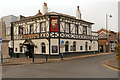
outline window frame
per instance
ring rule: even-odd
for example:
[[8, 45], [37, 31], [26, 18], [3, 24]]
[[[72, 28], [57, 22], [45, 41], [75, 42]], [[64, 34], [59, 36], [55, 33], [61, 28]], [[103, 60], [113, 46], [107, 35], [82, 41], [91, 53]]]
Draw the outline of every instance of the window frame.
[[[52, 53], [58, 53], [58, 46], [52, 46]], [[53, 50], [53, 47], [57, 48], [55, 49], [57, 50]]]
[[44, 42], [42, 42], [41, 45], [41, 53], [46, 53], [46, 46]]
[[74, 41], [73, 44], [73, 51], [76, 51], [76, 41]]
[[80, 46], [80, 50], [83, 50], [83, 46]]

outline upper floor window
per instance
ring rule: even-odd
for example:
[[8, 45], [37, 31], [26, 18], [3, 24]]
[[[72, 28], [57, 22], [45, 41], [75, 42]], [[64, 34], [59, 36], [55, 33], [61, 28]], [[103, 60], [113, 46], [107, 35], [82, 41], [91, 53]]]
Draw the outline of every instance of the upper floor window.
[[75, 26], [76, 28], [75, 29], [75, 33], [78, 34], [79, 34], [79, 31], [77, 23]]
[[41, 22], [40, 25], [40, 32], [45, 32], [46, 30], [46, 26], [45, 22]]
[[83, 34], [87, 35], [87, 27], [85, 26], [83, 26]]
[[30, 26], [30, 33], [34, 33], [34, 27], [32, 23]]
[[65, 32], [68, 33], [70, 32], [70, 23], [66, 23], [66, 27]]
[[10, 35], [11, 33], [11, 27], [6, 27], [6, 35]]
[[23, 27], [21, 26], [19, 26], [19, 34], [23, 34]]

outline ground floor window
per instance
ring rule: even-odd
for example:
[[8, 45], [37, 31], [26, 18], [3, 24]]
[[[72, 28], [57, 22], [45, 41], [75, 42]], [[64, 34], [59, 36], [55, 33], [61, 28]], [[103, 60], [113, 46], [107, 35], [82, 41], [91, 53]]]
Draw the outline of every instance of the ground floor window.
[[91, 50], [91, 46], [89, 46], [89, 50]]
[[41, 45], [42, 49], [42, 53], [46, 53], [46, 47], [44, 41]]
[[20, 46], [20, 52], [23, 52], [23, 48], [22, 50], [23, 46]]
[[80, 46], [80, 50], [83, 50], [83, 48], [84, 47]]
[[16, 53], [17, 52], [17, 48], [15, 48]]
[[72, 51], [73, 50], [73, 46], [70, 46], [70, 50]]
[[69, 43], [70, 42], [66, 41], [65, 46], [65, 52], [68, 52], [69, 50]]
[[88, 42], [86, 42], [85, 45], [85, 49], [87, 52], [88, 48]]
[[58, 47], [56, 46], [52, 46], [52, 53], [57, 53], [58, 51]]
[[74, 40], [73, 45], [73, 51], [76, 51], [76, 42]]

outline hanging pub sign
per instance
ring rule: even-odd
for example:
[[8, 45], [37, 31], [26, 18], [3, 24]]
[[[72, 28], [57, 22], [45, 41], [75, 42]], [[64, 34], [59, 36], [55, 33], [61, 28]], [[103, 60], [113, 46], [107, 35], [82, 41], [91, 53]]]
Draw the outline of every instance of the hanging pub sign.
[[51, 32], [59, 32], [59, 22], [58, 18], [51, 18], [50, 20]]

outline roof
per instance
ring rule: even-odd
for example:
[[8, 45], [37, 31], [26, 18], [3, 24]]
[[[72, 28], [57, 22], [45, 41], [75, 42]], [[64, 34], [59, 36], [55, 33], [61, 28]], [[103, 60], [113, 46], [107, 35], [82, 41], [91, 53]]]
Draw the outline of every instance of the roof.
[[112, 33], [117, 34], [117, 32], [111, 31], [106, 30], [102, 28], [103, 29], [101, 29], [97, 31], [98, 33], [98, 34], [103, 31], [108, 33]]
[[103, 31], [108, 32], [106, 33], [110, 33], [110, 31], [106, 30], [102, 28], [102, 30], [101, 28], [98, 32], [97, 30], [98, 34]]
[[81, 21], [86, 22], [91, 24], [95, 24], [84, 20], [82, 20], [76, 19], [76, 17], [69, 15], [60, 13], [54, 12], [49, 12], [44, 15], [36, 15], [27, 17], [20, 19], [23, 20], [28, 19], [35, 18], [43, 16], [49, 16], [49, 15], [53, 16], [51, 15], [56, 16], [61, 16], [70, 18]]

